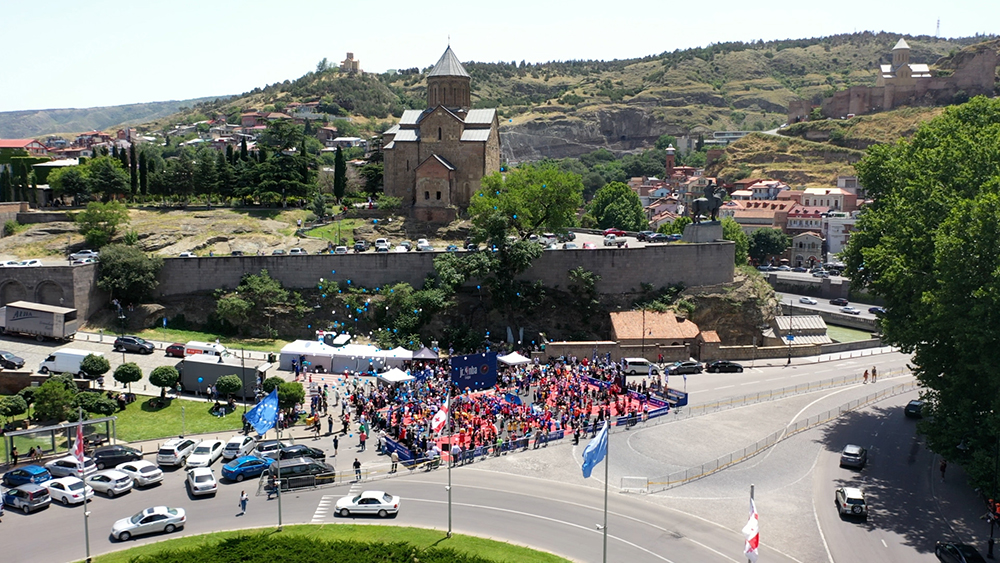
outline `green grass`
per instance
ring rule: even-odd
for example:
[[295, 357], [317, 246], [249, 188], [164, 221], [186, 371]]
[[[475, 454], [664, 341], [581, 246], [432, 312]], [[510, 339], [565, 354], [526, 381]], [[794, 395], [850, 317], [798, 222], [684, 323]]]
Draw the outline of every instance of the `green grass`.
[[[118, 440], [129, 442], [158, 439], [184, 434], [188, 435], [230, 431], [240, 429], [242, 409], [238, 407], [237, 411], [224, 417], [213, 416], [209, 412], [213, 404], [206, 402], [167, 398], [165, 407], [157, 408], [151, 404], [152, 398], [142, 398], [128, 405], [125, 410], [115, 414], [118, 418], [116, 428]], [[182, 405], [184, 409], [184, 420], [182, 425]]]
[[338, 222], [341, 236], [346, 241], [344, 244], [350, 246], [354, 245], [353, 230], [365, 222], [361, 219], [342, 219], [344, 220], [332, 222], [323, 226], [311, 229], [305, 232], [306, 236], [316, 237], [332, 241], [336, 241], [338, 232]]
[[[249, 350], [271, 352], [279, 352], [281, 348], [291, 341], [286, 340], [250, 339], [242, 339], [223, 337], [216, 334], [190, 330], [173, 329], [169, 328], [146, 329], [134, 334], [149, 340], [184, 343], [192, 341], [214, 342], [216, 338], [220, 338], [220, 343], [232, 350], [244, 349]], [[117, 329], [106, 327], [109, 331]]]
[[[372, 525], [335, 524], [331, 525], [305, 525], [285, 526], [281, 534], [297, 536], [307, 541], [316, 540], [330, 541], [347, 540], [366, 542], [405, 542], [419, 548], [450, 548], [462, 553], [475, 555], [498, 563], [507, 562], [530, 563], [568, 563], [567, 559], [550, 554], [502, 542], [454, 533], [449, 540], [443, 531], [415, 528]], [[211, 534], [181, 538], [137, 547], [96, 557], [95, 563], [128, 563], [138, 556], [155, 554], [165, 550], [193, 549], [203, 545], [217, 543], [225, 539], [248, 534], [247, 531], [228, 531]]]
[[866, 331], [843, 327], [838, 326], [828, 325], [827, 328], [827, 333], [830, 337], [830, 338], [839, 343], [853, 342], [872, 339], [870, 333]]

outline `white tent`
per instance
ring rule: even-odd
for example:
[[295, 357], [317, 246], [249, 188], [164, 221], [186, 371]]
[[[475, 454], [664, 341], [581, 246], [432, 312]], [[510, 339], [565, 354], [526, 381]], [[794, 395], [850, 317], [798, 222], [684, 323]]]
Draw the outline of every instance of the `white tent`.
[[511, 365], [520, 365], [532, 362], [531, 360], [521, 355], [516, 352], [510, 354], [505, 356], [500, 356], [496, 359], [504, 364]]
[[377, 374], [377, 377], [388, 383], [398, 383], [408, 381], [415, 379], [416, 378], [397, 368], [393, 368], [388, 371]]
[[386, 358], [390, 356], [389, 352], [371, 345], [348, 344], [341, 347], [333, 347], [317, 341], [309, 340], [296, 340], [282, 348], [279, 361], [280, 369], [291, 370], [291, 361], [302, 356], [313, 366], [322, 366], [325, 371], [335, 373], [342, 373], [346, 371], [365, 371], [371, 369], [380, 369], [385, 367]]
[[402, 365], [403, 362], [412, 360], [413, 356], [413, 352], [402, 347], [398, 347], [393, 349], [385, 351], [385, 363], [388, 365], [392, 365], [397, 367]]

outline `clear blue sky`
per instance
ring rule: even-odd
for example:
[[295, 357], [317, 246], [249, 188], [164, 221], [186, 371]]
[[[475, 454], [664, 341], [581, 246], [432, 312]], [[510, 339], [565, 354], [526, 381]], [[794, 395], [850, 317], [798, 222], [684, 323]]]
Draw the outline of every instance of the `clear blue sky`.
[[367, 71], [431, 66], [449, 41], [461, 61], [530, 61], [633, 58], [717, 42], [804, 38], [867, 30], [932, 35], [939, 16], [943, 38], [1000, 32], [1000, 3], [994, 0], [912, 1], [904, 2], [841, 0], [820, 11], [815, 3], [798, 0], [731, 0], [671, 2], [663, 0], [599, 1], [505, 0], [500, 2], [437, 0], [428, 8], [415, 8], [421, 3], [396, 0], [346, 2], [342, 0], [282, 1], [234, 0], [107, 1], [51, 0], [42, 4], [4, 0], [0, 6], [0, 34], [6, 50], [0, 66], [0, 111], [71, 107], [88, 107], [233, 94], [306, 74], [324, 57], [337, 64], [351, 50]]

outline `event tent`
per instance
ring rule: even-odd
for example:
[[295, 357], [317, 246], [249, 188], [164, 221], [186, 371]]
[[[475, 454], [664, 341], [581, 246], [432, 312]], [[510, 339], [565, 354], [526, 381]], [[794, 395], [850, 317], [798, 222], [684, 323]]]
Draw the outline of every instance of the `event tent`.
[[438, 354], [425, 346], [418, 351], [413, 354], [413, 360], [438, 360], [439, 358]]
[[507, 365], [520, 365], [532, 362], [531, 360], [521, 355], [516, 352], [510, 354], [505, 356], [499, 356], [497, 360]]
[[397, 368], [393, 368], [385, 372], [377, 374], [377, 377], [388, 383], [398, 383], [412, 380], [416, 378]]
[[395, 356], [389, 351], [370, 345], [348, 344], [341, 347], [333, 347], [317, 341], [309, 340], [296, 340], [282, 348], [279, 358], [279, 367], [283, 370], [291, 370], [291, 361], [303, 356], [310, 366], [322, 366], [323, 370], [332, 373], [342, 373], [346, 371], [361, 371], [376, 370], [384, 368], [387, 361], [402, 363], [403, 359]]

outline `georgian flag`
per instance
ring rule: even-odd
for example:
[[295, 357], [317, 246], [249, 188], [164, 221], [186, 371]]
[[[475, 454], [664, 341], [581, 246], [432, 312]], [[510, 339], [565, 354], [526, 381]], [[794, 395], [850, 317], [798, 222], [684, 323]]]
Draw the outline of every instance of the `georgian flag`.
[[747, 524], [743, 527], [742, 531], [746, 539], [745, 548], [744, 552], [750, 562], [756, 563], [758, 554], [759, 538], [759, 517], [752, 497], [750, 503], [750, 515]]
[[78, 425], [76, 437], [72, 454], [77, 461], [79, 467], [82, 475], [84, 464], [85, 454], [83, 433], [82, 428], [82, 420]]
[[448, 405], [446, 404], [439, 409], [431, 419], [431, 429], [435, 432], [440, 432], [444, 427], [447, 422], [448, 414]]

